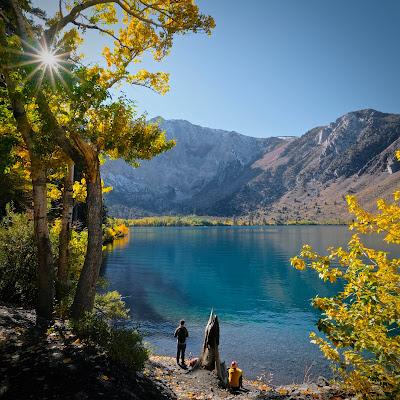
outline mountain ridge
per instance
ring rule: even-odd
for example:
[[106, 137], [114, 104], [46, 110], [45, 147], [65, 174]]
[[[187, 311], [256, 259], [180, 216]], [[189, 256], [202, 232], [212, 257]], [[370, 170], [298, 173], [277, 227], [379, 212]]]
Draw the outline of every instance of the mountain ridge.
[[[135, 170], [120, 160], [107, 162], [102, 169], [105, 183], [114, 187], [106, 202], [113, 215], [128, 217], [167, 214], [196, 214], [226, 216], [245, 215], [271, 222], [299, 221], [306, 219], [319, 222], [348, 219], [343, 198], [349, 192], [365, 194], [369, 206], [375, 194], [386, 197], [395, 189], [395, 181], [391, 177], [399, 172], [400, 166], [394, 155], [394, 151], [400, 148], [400, 114], [383, 113], [370, 108], [347, 113], [328, 125], [312, 128], [300, 137], [277, 137], [257, 138], [219, 129], [205, 128], [183, 120], [160, 120], [160, 126], [166, 131], [169, 138], [174, 137], [178, 142], [174, 149], [148, 162]], [[379, 182], [385, 185], [385, 189], [378, 190]]]

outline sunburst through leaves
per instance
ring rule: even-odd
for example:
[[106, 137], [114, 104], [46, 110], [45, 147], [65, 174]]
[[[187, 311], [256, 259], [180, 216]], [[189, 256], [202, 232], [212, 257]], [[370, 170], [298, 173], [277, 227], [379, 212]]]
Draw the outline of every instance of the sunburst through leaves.
[[25, 78], [24, 83], [34, 81], [38, 89], [43, 84], [43, 80], [47, 78], [52, 86], [54, 87], [58, 79], [65, 88], [68, 87], [64, 78], [66, 73], [67, 74], [71, 75], [71, 70], [65, 67], [72, 64], [69, 52], [62, 52], [62, 50], [56, 47], [49, 46], [45, 43], [39, 43], [35, 46], [24, 41], [24, 51], [19, 53], [22, 57], [22, 61], [18, 63], [18, 66], [22, 66], [31, 67], [29, 72]]

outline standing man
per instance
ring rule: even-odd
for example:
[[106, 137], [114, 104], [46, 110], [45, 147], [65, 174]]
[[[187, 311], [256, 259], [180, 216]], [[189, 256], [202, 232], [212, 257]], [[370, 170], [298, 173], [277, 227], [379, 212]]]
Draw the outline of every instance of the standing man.
[[176, 359], [178, 366], [179, 364], [179, 360], [181, 357], [181, 362], [183, 366], [185, 365], [185, 361], [184, 360], [185, 356], [186, 342], [186, 338], [189, 336], [188, 331], [185, 326], [185, 321], [181, 319], [180, 324], [176, 330], [175, 331], [174, 335], [177, 339], [177, 354]]

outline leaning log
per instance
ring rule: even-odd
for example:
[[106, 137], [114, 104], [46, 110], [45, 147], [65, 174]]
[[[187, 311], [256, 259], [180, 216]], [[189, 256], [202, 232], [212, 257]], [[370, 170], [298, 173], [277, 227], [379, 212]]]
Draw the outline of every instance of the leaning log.
[[202, 353], [200, 357], [200, 365], [201, 367], [211, 371], [216, 370], [218, 377], [223, 385], [225, 386], [227, 381], [227, 377], [226, 368], [224, 367], [224, 363], [221, 364], [219, 353], [219, 345], [220, 333], [218, 317], [211, 311], [209, 319], [205, 329], [205, 334]]

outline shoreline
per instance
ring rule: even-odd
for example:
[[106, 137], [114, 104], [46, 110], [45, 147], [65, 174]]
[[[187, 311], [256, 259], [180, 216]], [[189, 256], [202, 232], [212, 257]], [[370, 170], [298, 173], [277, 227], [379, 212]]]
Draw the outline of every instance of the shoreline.
[[70, 329], [67, 321], [55, 320], [53, 326], [46, 331], [39, 331], [35, 324], [35, 312], [26, 308], [0, 303], [0, 396], [5, 399], [15, 400], [29, 398], [35, 399], [54, 398], [65, 400], [73, 398], [82, 399], [94, 399], [171, 400], [224, 400], [228, 399], [259, 400], [287, 400], [291, 399], [306, 400], [342, 400], [350, 398], [338, 386], [332, 385], [324, 378], [318, 379], [316, 383], [306, 382], [298, 384], [275, 386], [266, 380], [254, 380], [244, 379], [244, 391], [234, 395], [227, 390], [220, 387], [215, 373], [202, 369], [189, 370], [179, 367], [173, 357], [151, 354], [143, 372], [130, 371], [111, 361], [102, 349], [85, 342], [81, 342]]
[[299, 220], [274, 220], [258, 219], [242, 217], [228, 217], [208, 216], [186, 215], [177, 215], [175, 216], [152, 216], [129, 219], [126, 218], [112, 217], [117, 223], [122, 223], [129, 227], [215, 227], [219, 226], [228, 227], [244, 227], [277, 226], [347, 226], [351, 223], [350, 221], [334, 220], [329, 221]]
[[272, 385], [267, 379], [251, 380], [244, 377], [243, 382], [243, 390], [237, 393], [233, 394], [228, 390], [220, 387], [218, 383], [218, 379], [214, 371], [211, 372], [203, 369], [186, 370], [177, 365], [174, 357], [157, 355], [151, 355], [144, 372], [147, 376], [158, 379], [177, 395], [178, 400], [196, 399], [201, 400], [211, 399], [216, 400], [232, 399], [261, 400], [309, 400], [313, 399], [322, 400], [341, 400], [350, 398], [338, 385], [329, 383], [325, 378], [319, 377], [316, 382], [311, 382], [295, 383], [287, 385]]

